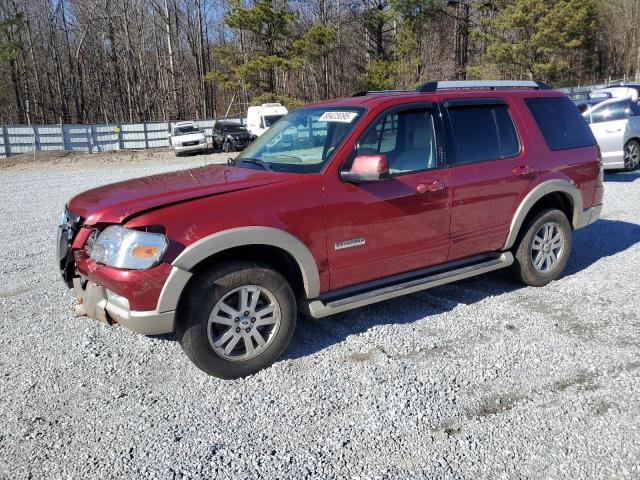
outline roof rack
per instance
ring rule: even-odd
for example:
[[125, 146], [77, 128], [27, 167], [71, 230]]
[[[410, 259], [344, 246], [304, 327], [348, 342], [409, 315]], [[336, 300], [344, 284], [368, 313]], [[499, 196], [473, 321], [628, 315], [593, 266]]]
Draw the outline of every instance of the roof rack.
[[501, 88], [531, 88], [543, 90], [548, 90], [552, 89], [546, 83], [539, 81], [496, 80], [491, 80], [487, 81], [435, 81], [427, 82], [418, 87], [416, 90], [423, 93], [432, 92], [443, 89], [468, 89], [472, 88], [489, 89], [493, 90]]
[[364, 96], [371, 94], [377, 94], [398, 93], [405, 93], [409, 91], [410, 90], [366, 90], [362, 91], [358, 91], [351, 96], [355, 97]]
[[[424, 83], [415, 89], [421, 93], [435, 92], [444, 89], [470, 89], [474, 88], [491, 90], [513, 88], [530, 88], [542, 90], [551, 90], [550, 86], [541, 81], [523, 80], [525, 81], [513, 80], [490, 80], [486, 81], [432, 81]], [[354, 92], [353, 97], [365, 96], [371, 94], [404, 93], [410, 92], [412, 90], [374, 90], [366, 91]]]

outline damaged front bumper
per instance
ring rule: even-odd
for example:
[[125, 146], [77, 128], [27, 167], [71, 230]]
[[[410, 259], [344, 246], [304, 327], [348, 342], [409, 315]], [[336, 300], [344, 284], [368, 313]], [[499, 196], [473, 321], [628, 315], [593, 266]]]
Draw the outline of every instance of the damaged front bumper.
[[155, 311], [130, 311], [128, 300], [89, 280], [83, 280], [77, 276], [73, 281], [73, 292], [78, 302], [74, 309], [74, 315], [79, 316], [86, 316], [110, 324], [115, 322], [135, 332], [147, 335], [156, 335], [170, 333], [174, 330], [175, 311], [161, 312]]

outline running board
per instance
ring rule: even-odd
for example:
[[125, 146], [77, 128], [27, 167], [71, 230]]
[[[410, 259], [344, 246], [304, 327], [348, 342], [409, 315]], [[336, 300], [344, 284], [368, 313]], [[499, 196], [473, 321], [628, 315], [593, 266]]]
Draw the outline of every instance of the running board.
[[437, 273], [375, 289], [366, 291], [325, 303], [320, 299], [311, 301], [307, 306], [307, 311], [313, 318], [320, 318], [339, 313], [371, 304], [442, 285], [503, 268], [511, 265], [515, 261], [511, 252], [502, 252], [499, 256], [483, 261]]

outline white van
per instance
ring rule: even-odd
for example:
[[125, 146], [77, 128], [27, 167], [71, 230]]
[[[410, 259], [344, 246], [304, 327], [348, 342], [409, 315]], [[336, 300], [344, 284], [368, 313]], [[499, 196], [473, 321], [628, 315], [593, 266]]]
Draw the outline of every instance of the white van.
[[208, 147], [207, 141], [204, 132], [195, 122], [186, 121], [173, 124], [169, 133], [170, 143], [173, 148], [175, 155], [178, 156], [183, 153], [187, 153], [206, 152]]
[[265, 103], [259, 106], [249, 106], [247, 114], [247, 130], [254, 135], [259, 136], [272, 126], [275, 122], [288, 113], [288, 111], [284, 106], [279, 103]]

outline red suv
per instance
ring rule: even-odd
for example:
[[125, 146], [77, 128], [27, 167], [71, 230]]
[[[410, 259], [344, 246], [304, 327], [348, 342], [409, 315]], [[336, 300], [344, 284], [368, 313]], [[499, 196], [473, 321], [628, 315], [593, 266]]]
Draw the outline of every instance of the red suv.
[[58, 251], [62, 276], [78, 298], [76, 314], [119, 324], [148, 335], [176, 332], [187, 355], [203, 371], [224, 378], [237, 378], [267, 367], [281, 355], [292, 336], [298, 311], [318, 318], [509, 266], [520, 282], [541, 287], [560, 276], [570, 258], [572, 231], [598, 219], [603, 198], [602, 167], [595, 139], [577, 109], [566, 96], [538, 82], [495, 81], [491, 82], [428, 82], [415, 91], [362, 92], [351, 98], [312, 104], [289, 113], [227, 165], [215, 165], [121, 182], [88, 191], [71, 199], [60, 221]]

